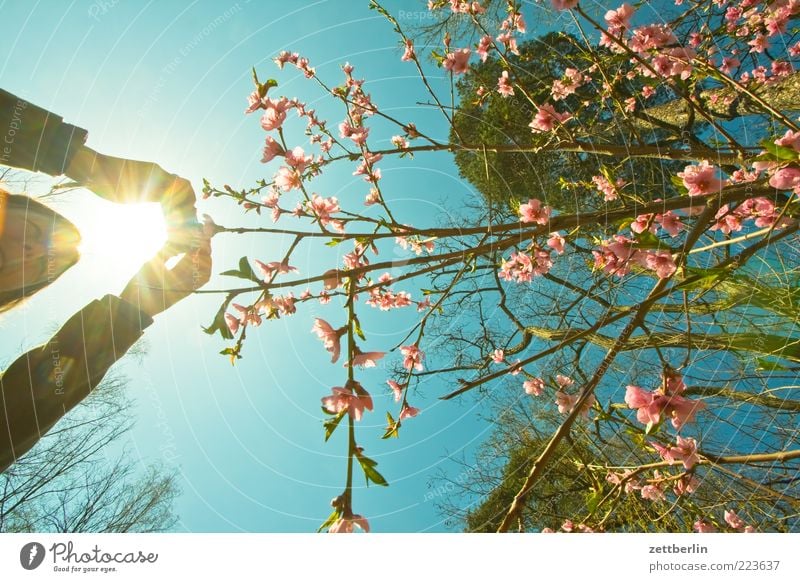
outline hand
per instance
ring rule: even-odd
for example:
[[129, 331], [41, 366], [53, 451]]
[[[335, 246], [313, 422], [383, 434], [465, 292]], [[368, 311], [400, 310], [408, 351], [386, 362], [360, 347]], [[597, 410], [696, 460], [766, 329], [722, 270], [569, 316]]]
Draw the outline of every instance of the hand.
[[155, 163], [130, 160], [103, 155], [84, 146], [78, 149], [66, 171], [67, 176], [99, 195], [111, 201], [123, 203], [140, 202], [159, 202], [162, 206], [168, 226], [177, 228], [197, 224], [195, 204], [196, 197], [192, 187], [188, 181], [173, 174], [168, 173]]
[[176, 254], [170, 247], [169, 243], [134, 276], [120, 295], [122, 299], [138, 307], [141, 312], [152, 317], [164, 311], [202, 286], [209, 280], [212, 265], [210, 243], [211, 229], [195, 228], [193, 241], [190, 249], [170, 270], [166, 266], [167, 261]]

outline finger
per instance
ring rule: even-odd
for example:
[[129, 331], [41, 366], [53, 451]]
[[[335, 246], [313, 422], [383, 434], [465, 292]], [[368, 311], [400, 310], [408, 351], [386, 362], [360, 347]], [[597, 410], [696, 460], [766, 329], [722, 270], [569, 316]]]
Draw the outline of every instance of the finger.
[[197, 247], [190, 253], [186, 253], [182, 259], [177, 263], [169, 273], [170, 279], [176, 282], [182, 282], [184, 288], [188, 286], [193, 289], [203, 285], [209, 280], [211, 268], [211, 248], [207, 240], [204, 243]]

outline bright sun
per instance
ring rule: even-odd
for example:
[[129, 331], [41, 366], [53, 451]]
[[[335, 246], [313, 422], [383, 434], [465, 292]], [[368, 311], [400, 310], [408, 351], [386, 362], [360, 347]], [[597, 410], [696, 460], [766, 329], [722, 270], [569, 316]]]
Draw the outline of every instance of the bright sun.
[[90, 216], [83, 217], [81, 230], [82, 240], [80, 246], [81, 255], [88, 256], [102, 260], [111, 258], [116, 265], [125, 269], [134, 269], [153, 257], [163, 245], [167, 238], [165, 222], [159, 204], [104, 204], [101, 210], [90, 212]]

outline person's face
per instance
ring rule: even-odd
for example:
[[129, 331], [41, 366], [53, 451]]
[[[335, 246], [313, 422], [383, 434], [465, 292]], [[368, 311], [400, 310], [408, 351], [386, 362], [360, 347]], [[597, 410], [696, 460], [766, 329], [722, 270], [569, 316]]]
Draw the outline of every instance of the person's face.
[[33, 286], [53, 280], [72, 264], [77, 254], [78, 235], [70, 229], [57, 228], [54, 232], [54, 223], [52, 215], [31, 209], [27, 210], [14, 207], [10, 207], [0, 214], [0, 292], [6, 292]]

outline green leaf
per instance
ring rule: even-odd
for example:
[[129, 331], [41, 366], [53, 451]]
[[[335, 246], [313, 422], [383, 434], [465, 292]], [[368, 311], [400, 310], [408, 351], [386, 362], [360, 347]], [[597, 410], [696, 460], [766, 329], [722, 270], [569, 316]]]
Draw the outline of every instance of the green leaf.
[[618, 229], [618, 232], [621, 232], [627, 228], [634, 222], [634, 218], [626, 218], [620, 222]]
[[399, 438], [399, 433], [400, 423], [396, 423], [394, 419], [391, 414], [387, 411], [386, 415], [388, 424], [387, 429], [381, 439], [395, 438]]
[[699, 275], [700, 279], [691, 283], [681, 285], [681, 290], [710, 289], [726, 278], [731, 275], [731, 270], [726, 267], [714, 267], [705, 269], [697, 267], [686, 268], [687, 273], [687, 277]]
[[585, 497], [587, 510], [590, 512], [594, 512], [597, 508], [599, 504], [603, 497], [602, 491], [598, 490], [591, 490]]
[[230, 302], [233, 298], [233, 294], [229, 294], [221, 306], [211, 324], [207, 327], [202, 328], [205, 333], [212, 335], [218, 332], [225, 339], [231, 340], [234, 337], [229, 328], [225, 320], [225, 312]]
[[637, 247], [645, 249], [657, 249], [667, 246], [658, 237], [648, 230], [646, 230], [641, 233], [636, 234], [635, 238], [637, 242]]
[[366, 341], [366, 337], [361, 328], [358, 318], [354, 318], [354, 330], [357, 335], [362, 341]]
[[334, 247], [340, 244], [345, 239], [333, 239], [328, 242], [325, 243], [325, 245], [330, 247]]
[[670, 178], [671, 183], [672, 183], [680, 194], [688, 194], [688, 190], [684, 184], [682, 179], [676, 175], [672, 175]]
[[239, 352], [240, 350], [240, 346], [237, 342], [237, 345], [233, 347], [229, 347], [224, 349], [219, 352], [222, 356], [223, 355], [229, 356], [230, 361], [233, 366], [236, 360], [243, 359]]
[[318, 528], [317, 533], [319, 533], [328, 528], [338, 519], [339, 519], [340, 515], [339, 511], [335, 509], [329, 516], [323, 524]]
[[[324, 422], [325, 434], [325, 442], [327, 442], [340, 423], [342, 419], [347, 412], [346, 408], [340, 412], [334, 417]], [[324, 409], [323, 409], [326, 413], [331, 414]]]
[[762, 141], [760, 145], [771, 155], [773, 160], [786, 161], [796, 160], [798, 157], [798, 152], [791, 148], [789, 148], [775, 144], [773, 140], [767, 139]]
[[776, 362], [771, 361], [765, 358], [757, 358], [757, 370], [762, 371], [786, 371], [790, 369]]
[[252, 281], [258, 283], [262, 283], [262, 281], [254, 272], [246, 256], [242, 256], [239, 261], [238, 270], [230, 270], [222, 272], [221, 275], [228, 276], [232, 276]]
[[376, 484], [382, 486], [388, 486], [388, 483], [385, 479], [375, 468], [377, 466], [377, 462], [361, 454], [357, 454], [356, 457], [360, 464], [365, 475], [367, 484], [371, 481]]

